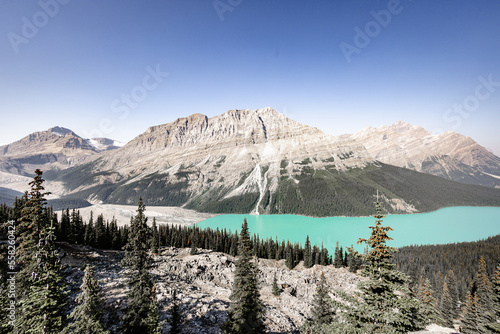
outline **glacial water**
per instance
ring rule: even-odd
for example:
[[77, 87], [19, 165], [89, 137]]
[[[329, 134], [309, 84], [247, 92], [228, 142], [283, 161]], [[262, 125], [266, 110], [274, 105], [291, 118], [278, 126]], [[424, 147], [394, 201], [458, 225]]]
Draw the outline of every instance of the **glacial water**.
[[[276, 238], [304, 244], [306, 235], [309, 235], [312, 244], [323, 245], [328, 248], [330, 254], [333, 254], [337, 240], [343, 247], [353, 244], [358, 251], [362, 251], [365, 245], [355, 245], [358, 238], [368, 238], [371, 231], [368, 227], [373, 225], [376, 220], [372, 217], [337, 217], [315, 218], [293, 215], [220, 215], [201, 222], [196, 225], [201, 228], [224, 229], [233, 231], [240, 230], [244, 218], [246, 218], [249, 226], [250, 233], [256, 233], [262, 238]], [[389, 215], [384, 218], [382, 225], [390, 225], [394, 230], [389, 232], [389, 236], [395, 239], [388, 243], [394, 247], [409, 245], [434, 244], [442, 244], [469, 241], [474, 241], [500, 234], [500, 207], [450, 207], [427, 213], [396, 215]]]

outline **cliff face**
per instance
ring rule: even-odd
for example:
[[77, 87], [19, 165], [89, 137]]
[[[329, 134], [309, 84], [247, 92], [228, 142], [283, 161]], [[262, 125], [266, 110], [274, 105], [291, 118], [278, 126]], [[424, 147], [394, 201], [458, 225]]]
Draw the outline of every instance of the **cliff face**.
[[[120, 149], [102, 155], [90, 165], [79, 170], [85, 169], [90, 181], [84, 186], [76, 185], [78, 191], [82, 191], [98, 200], [133, 203], [137, 200], [123, 197], [133, 189], [147, 189], [152, 192], [157, 189], [157, 198], [166, 199], [169, 204], [198, 206], [213, 200], [226, 200], [251, 194], [250, 207], [242, 211], [262, 212], [261, 202], [278, 191], [280, 181], [284, 178], [298, 182], [297, 178], [307, 169], [311, 171], [329, 168], [336, 171], [344, 171], [354, 168], [364, 168], [374, 162], [363, 147], [351, 140], [343, 140], [324, 133], [317, 129], [296, 122], [270, 108], [254, 110], [231, 110], [219, 116], [211, 118], [200, 114], [178, 119], [172, 123], [151, 127]], [[97, 184], [101, 187], [112, 184], [117, 185], [112, 194], [104, 199], [91, 190]]]
[[376, 160], [393, 165], [443, 177], [452, 180], [467, 183], [500, 188], [500, 158], [487, 150], [472, 139], [452, 131], [437, 135], [432, 135], [423, 128], [399, 121], [389, 126], [383, 126], [379, 128], [368, 127], [351, 136], [345, 136], [365, 146], [367, 150]]

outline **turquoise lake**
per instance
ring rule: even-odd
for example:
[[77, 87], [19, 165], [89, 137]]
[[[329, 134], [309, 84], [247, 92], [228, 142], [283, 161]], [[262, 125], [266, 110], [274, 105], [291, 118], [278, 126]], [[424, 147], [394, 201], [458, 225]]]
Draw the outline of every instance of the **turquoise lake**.
[[[371, 230], [368, 228], [374, 224], [376, 218], [370, 217], [337, 217], [315, 218], [293, 215], [220, 215], [201, 222], [196, 225], [201, 228], [224, 229], [233, 231], [240, 230], [245, 217], [249, 226], [250, 233], [259, 234], [260, 238], [278, 237], [278, 240], [287, 240], [304, 244], [306, 235], [309, 235], [312, 244], [323, 245], [328, 248], [330, 254], [333, 254], [337, 240], [343, 247], [353, 244], [358, 251], [363, 251], [364, 245], [356, 245], [357, 238], [369, 238]], [[382, 225], [390, 225], [394, 230], [389, 232], [389, 236], [393, 238], [389, 245], [396, 247], [425, 244], [442, 244], [467, 241], [474, 241], [500, 234], [500, 207], [448, 207], [433, 212], [416, 214], [394, 215], [388, 215], [384, 218]]]

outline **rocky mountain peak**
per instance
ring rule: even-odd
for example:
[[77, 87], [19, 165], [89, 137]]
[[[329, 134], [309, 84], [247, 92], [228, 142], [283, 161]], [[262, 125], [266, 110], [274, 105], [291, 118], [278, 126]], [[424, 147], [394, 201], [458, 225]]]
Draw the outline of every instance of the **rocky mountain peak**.
[[500, 180], [491, 175], [500, 176], [500, 159], [480, 145], [471, 138], [452, 131], [436, 135], [432, 134], [420, 126], [415, 126], [405, 122], [399, 121], [389, 126], [383, 126], [379, 128], [366, 128], [351, 136], [350, 137], [366, 147], [367, 151], [377, 160], [386, 163], [444, 177], [452, 180], [495, 187], [500, 187]]
[[66, 128], [57, 126], [55, 127], [53, 127], [47, 130], [50, 133], [58, 136], [62, 136], [71, 135], [76, 137], [80, 137], [77, 135], [72, 131]]

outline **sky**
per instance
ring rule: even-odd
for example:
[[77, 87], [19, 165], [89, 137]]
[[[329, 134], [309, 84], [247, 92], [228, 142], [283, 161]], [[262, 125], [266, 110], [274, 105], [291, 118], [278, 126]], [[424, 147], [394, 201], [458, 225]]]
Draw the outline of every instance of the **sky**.
[[231, 109], [255, 109], [269, 106], [297, 121], [336, 135], [356, 132], [367, 126], [389, 125], [399, 120], [423, 127], [434, 134], [452, 130], [471, 137], [500, 157], [500, 19], [500, 1], [332, 0], [303, 1], [281, 0], [157, 0], [143, 1], [121, 0], [69, 0], [7, 1], [0, 2], [0, 144], [7, 144], [36, 131], [42, 131], [54, 126], [65, 126], [83, 137], [107, 137], [127, 143], [150, 126], [167, 123], [198, 112], [213, 118]]

